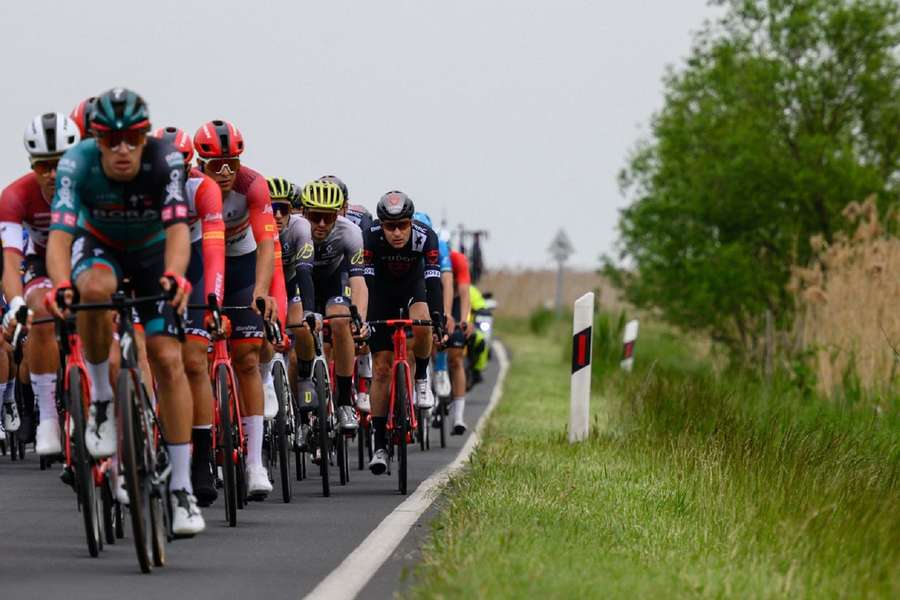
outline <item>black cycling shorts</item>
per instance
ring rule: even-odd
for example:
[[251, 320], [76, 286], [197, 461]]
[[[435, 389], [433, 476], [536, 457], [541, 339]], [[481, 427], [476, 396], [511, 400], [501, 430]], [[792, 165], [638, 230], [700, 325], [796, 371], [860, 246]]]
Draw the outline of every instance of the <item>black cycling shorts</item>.
[[341, 269], [339, 268], [329, 274], [324, 274], [313, 270], [313, 277], [315, 297], [313, 312], [325, 315], [328, 304], [334, 299], [345, 297], [344, 288]]
[[[256, 253], [252, 252], [241, 256], [226, 257], [225, 266], [225, 281], [224, 306], [251, 306], [255, 301], [253, 294], [255, 283]], [[260, 340], [264, 337], [263, 320], [254, 310], [241, 308], [236, 310], [227, 310], [223, 312], [231, 321], [231, 334], [230, 339], [235, 341], [248, 340]]]
[[[418, 278], [410, 281], [403, 281], [389, 283], [377, 284], [370, 289], [367, 317], [369, 321], [400, 318], [401, 308], [408, 317], [408, 308], [411, 304], [427, 301], [426, 290], [424, 279]], [[368, 343], [373, 352], [393, 350], [392, 336], [393, 332], [392, 328], [385, 326], [375, 326], [372, 331]]]
[[[191, 283], [192, 289], [188, 304], [206, 304], [203, 258], [201, 241], [197, 241], [191, 244], [191, 257], [185, 278]], [[189, 308], [184, 321], [185, 334], [210, 340], [210, 336], [204, 326], [204, 319], [206, 311], [202, 309], [193, 309]]]

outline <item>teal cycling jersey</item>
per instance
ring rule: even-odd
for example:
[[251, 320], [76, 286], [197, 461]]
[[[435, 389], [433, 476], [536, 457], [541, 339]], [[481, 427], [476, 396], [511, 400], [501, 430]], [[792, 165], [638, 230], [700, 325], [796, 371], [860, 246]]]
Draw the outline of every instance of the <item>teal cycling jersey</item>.
[[96, 238], [110, 248], [129, 251], [143, 249], [165, 241], [165, 228], [175, 223], [188, 222], [189, 209], [184, 190], [185, 174], [183, 156], [169, 142], [149, 137], [142, 152], [140, 169], [133, 181], [117, 182], [107, 177], [102, 170], [99, 149], [94, 139], [86, 140], [69, 149], [60, 160], [57, 171], [56, 190], [52, 204], [50, 230], [64, 231], [73, 235], [84, 232]]

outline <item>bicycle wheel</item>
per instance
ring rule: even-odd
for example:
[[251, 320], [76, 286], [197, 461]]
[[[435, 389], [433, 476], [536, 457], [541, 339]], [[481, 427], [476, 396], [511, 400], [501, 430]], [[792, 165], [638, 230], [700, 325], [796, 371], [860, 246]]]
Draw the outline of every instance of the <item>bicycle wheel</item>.
[[[69, 412], [72, 422], [72, 431], [70, 436], [72, 447], [72, 459], [74, 470], [77, 497], [84, 523], [87, 544], [89, 552], [92, 557], [98, 556], [101, 546], [100, 519], [92, 469], [92, 460], [86, 448], [84, 431], [85, 427], [84, 402], [81, 374], [78, 369], [72, 369], [69, 374], [68, 404]], [[13, 449], [18, 445], [14, 443]]]
[[293, 414], [289, 389], [287, 383], [287, 379], [282, 363], [276, 360], [274, 367], [273, 379], [278, 401], [278, 412], [275, 419], [274, 432], [274, 445], [277, 452], [281, 481], [283, 503], [290, 503], [292, 494], [291, 481], [291, 459], [293, 455], [289, 433], [293, 426]]
[[151, 500], [151, 483], [149, 479], [152, 466], [147, 442], [153, 434], [144, 418], [131, 370], [122, 368], [117, 378], [116, 395], [119, 412], [120, 454], [119, 474], [125, 478], [125, 486], [129, 496], [129, 511], [131, 515], [132, 533], [138, 561], [142, 572], [150, 573], [152, 569], [153, 537], [154, 527], [150, 508]]
[[438, 405], [440, 420], [440, 444], [441, 448], [446, 448], [447, 423], [447, 415], [448, 417], [447, 403], [445, 397], [440, 397]]
[[116, 536], [116, 517], [115, 502], [112, 492], [112, 483], [109, 471], [103, 475], [103, 481], [101, 485], [101, 501], [102, 507], [103, 527], [106, 544], [115, 544]]
[[328, 382], [326, 369], [324, 363], [320, 360], [315, 363], [313, 375], [318, 401], [316, 412], [317, 439], [320, 456], [319, 466], [322, 483], [323, 496], [330, 497], [330, 485], [328, 473], [328, 465], [330, 452], [329, 443], [328, 420], [328, 409], [330, 394], [330, 386]]
[[230, 409], [230, 402], [229, 381], [227, 369], [224, 365], [219, 365], [215, 374], [215, 387], [216, 401], [218, 408], [218, 422], [216, 426], [216, 444], [220, 455], [223, 474], [223, 483], [225, 502], [226, 521], [230, 527], [236, 527], [237, 509], [237, 481], [234, 458], [233, 433], [234, 426]]
[[348, 452], [346, 436], [342, 433], [338, 427], [336, 430], [335, 444], [336, 458], [338, 463], [340, 479], [340, 485], [346, 485], [348, 481], [348, 465], [347, 456]]
[[422, 426], [425, 421], [428, 413], [427, 409], [421, 409], [417, 409], [418, 427], [416, 431], [416, 435], [419, 440], [420, 448], [421, 452], [427, 450], [427, 435], [428, 427], [424, 427]]
[[407, 366], [404, 362], [397, 367], [394, 383], [396, 394], [394, 409], [394, 429], [392, 437], [397, 445], [398, 477], [399, 490], [402, 495], [407, 495], [407, 447], [409, 428], [407, 417], [408, 392], [407, 383]]
[[358, 429], [357, 440], [358, 470], [363, 470], [365, 465], [365, 442], [367, 427], [363, 425], [363, 419], [360, 419], [360, 425]]

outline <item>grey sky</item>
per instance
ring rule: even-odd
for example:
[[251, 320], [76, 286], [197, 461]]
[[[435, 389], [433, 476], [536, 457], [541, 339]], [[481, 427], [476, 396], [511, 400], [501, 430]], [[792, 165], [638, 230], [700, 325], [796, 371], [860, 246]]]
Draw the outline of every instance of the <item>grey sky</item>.
[[268, 175], [280, 175], [301, 182], [330, 172], [347, 181], [353, 201], [372, 207], [385, 190], [401, 188], [435, 219], [490, 229], [486, 255], [491, 265], [541, 265], [547, 260], [546, 248], [558, 228], [564, 225], [576, 249], [573, 264], [593, 267], [614, 241], [617, 210], [623, 203], [615, 178], [630, 149], [661, 102], [661, 80], [666, 64], [679, 64], [689, 49], [691, 33], [716, 12], [704, 0], [582, 1], [418, 1], [298, 2], [127, 2], [122, 0], [44, 3], [0, 3], [0, 47], [4, 117], [0, 122], [0, 179], [4, 185], [28, 169], [20, 137], [29, 119], [42, 111], [69, 111], [79, 100], [119, 84], [135, 88], [148, 101], [154, 126], [175, 124], [192, 132], [206, 119], [225, 118], [236, 122], [247, 143], [244, 163]]

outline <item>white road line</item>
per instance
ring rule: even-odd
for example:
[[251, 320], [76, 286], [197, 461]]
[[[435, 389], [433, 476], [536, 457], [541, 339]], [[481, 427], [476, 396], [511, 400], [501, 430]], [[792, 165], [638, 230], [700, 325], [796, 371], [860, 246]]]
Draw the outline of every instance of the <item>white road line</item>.
[[487, 407], [481, 416], [474, 432], [469, 437], [457, 456], [451, 463], [429, 477], [403, 502], [397, 507], [368, 535], [366, 539], [345, 558], [343, 562], [326, 577], [307, 595], [305, 599], [350, 600], [355, 598], [381, 566], [391, 555], [418, 519], [437, 497], [442, 486], [448, 481], [449, 477], [461, 469], [480, 440], [483, 430], [490, 415], [501, 398], [503, 385], [509, 364], [507, 353], [501, 343], [494, 341], [491, 348], [499, 362], [500, 370]]

